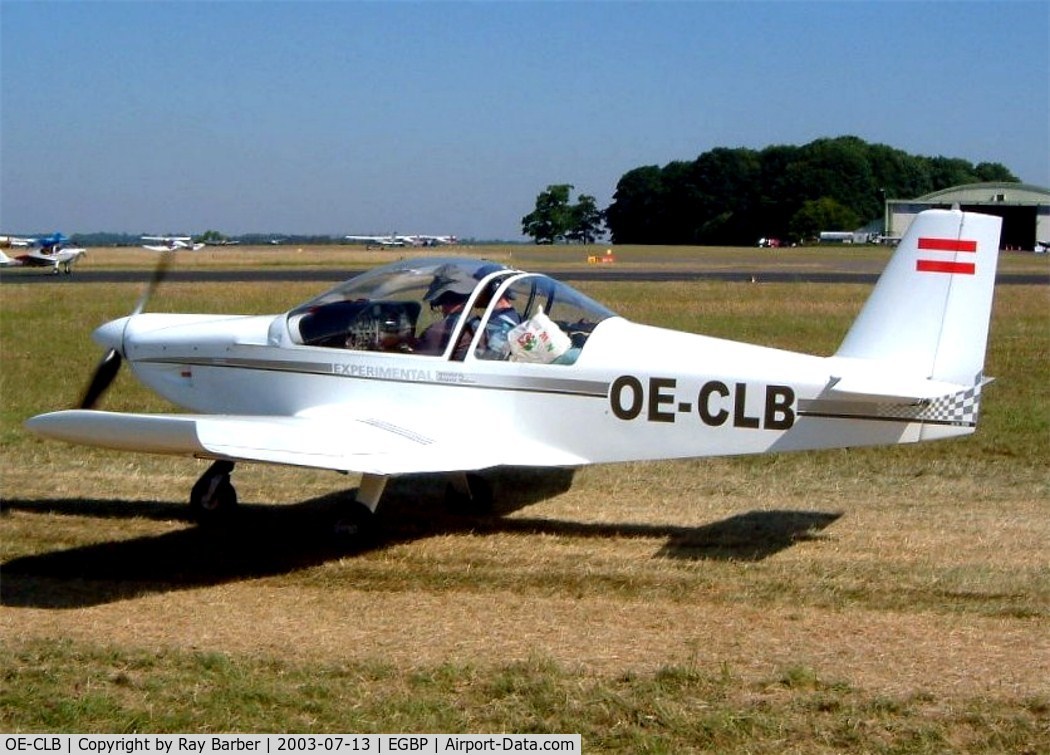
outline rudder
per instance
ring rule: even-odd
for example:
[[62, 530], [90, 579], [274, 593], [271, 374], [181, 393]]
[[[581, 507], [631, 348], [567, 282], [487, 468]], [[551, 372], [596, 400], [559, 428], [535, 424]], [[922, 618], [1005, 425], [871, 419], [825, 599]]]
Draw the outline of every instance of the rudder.
[[956, 210], [927, 210], [916, 216], [835, 356], [880, 361], [918, 377], [966, 386], [973, 385], [983, 372], [1002, 222], [999, 217]]

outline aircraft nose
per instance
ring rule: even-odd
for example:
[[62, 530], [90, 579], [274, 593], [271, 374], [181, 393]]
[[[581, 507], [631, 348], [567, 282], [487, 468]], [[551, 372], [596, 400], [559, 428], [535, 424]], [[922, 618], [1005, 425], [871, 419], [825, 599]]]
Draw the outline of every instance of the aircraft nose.
[[128, 321], [131, 318], [126, 316], [106, 323], [99, 327], [93, 332], [92, 337], [94, 341], [102, 346], [113, 349], [122, 350], [124, 332]]

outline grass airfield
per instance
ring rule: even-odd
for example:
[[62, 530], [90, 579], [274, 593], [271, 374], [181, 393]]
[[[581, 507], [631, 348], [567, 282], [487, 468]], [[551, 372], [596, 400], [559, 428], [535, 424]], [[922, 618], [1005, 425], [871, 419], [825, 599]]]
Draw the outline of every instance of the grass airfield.
[[[892, 252], [891, 247], [831, 245], [775, 249], [719, 247], [571, 245], [467, 244], [429, 248], [382, 248], [348, 244], [329, 246], [278, 245], [207, 247], [195, 252], [179, 252], [177, 268], [187, 270], [266, 268], [293, 268], [297, 269], [340, 268], [361, 270], [409, 257], [476, 256], [531, 270], [667, 269], [695, 271], [735, 271], [758, 272], [769, 270], [880, 273]], [[158, 254], [138, 247], [91, 248], [77, 269], [113, 270], [150, 269], [157, 265]], [[1027, 252], [1002, 252], [999, 263], [999, 272], [1050, 275], [1050, 255], [1037, 255]], [[0, 271], [0, 275], [40, 275], [40, 270], [11, 268]], [[610, 265], [600, 261], [608, 250], [615, 261]]]
[[[188, 521], [185, 502], [204, 461], [130, 455], [40, 441], [20, 429], [26, 416], [73, 404], [101, 353], [87, 337], [95, 325], [132, 309], [140, 286], [77, 282], [75, 274], [44, 283], [0, 285], [2, 512], [0, 519], [0, 651], [4, 659], [0, 729], [11, 732], [581, 732], [585, 752], [1044, 752], [1050, 750], [1050, 404], [1044, 394], [1050, 346], [1047, 285], [998, 287], [986, 372], [998, 379], [986, 390], [980, 429], [967, 439], [916, 446], [587, 468], [572, 475], [505, 470], [494, 475], [501, 506], [493, 516], [465, 517], [444, 511], [441, 481], [420, 476], [393, 482], [378, 512], [388, 537], [382, 546], [356, 555], [340, 554], [316, 537], [318, 522], [358, 485], [354, 476], [245, 464], [233, 474], [244, 509], [240, 527], [227, 534], [201, 532]], [[634, 320], [821, 354], [833, 352], [870, 289], [860, 284], [770, 284], [758, 283], [584, 283], [577, 287]], [[616, 248], [617, 266], [878, 271], [888, 256], [887, 249], [703, 250]], [[274, 312], [298, 303], [325, 287], [311, 284], [168, 282], [150, 300], [150, 311]], [[176, 266], [367, 267], [411, 252], [276, 247], [180, 253]], [[486, 247], [429, 252], [472, 254], [552, 270], [589, 266], [580, 248]], [[171, 408], [138, 386], [125, 369], [103, 401], [108, 410], [162, 411]], [[142, 250], [91, 250], [84, 267], [149, 267], [157, 257]], [[1047, 273], [1047, 257], [1006, 254], [1000, 270]]]

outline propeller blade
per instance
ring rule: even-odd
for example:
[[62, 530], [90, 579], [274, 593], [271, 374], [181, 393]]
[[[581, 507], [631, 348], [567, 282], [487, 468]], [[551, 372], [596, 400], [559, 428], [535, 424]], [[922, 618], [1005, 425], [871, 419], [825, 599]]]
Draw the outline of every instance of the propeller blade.
[[116, 349], [110, 348], [99, 363], [93, 376], [81, 400], [79, 408], [84, 409], [92, 409], [102, 394], [106, 391], [117, 375], [122, 362], [122, 358]]
[[[116, 377], [122, 364], [122, 358], [117, 348], [110, 348], [104, 355], [96, 368], [95, 372], [80, 402], [79, 409], [92, 409], [111, 384]], [[130, 315], [133, 316], [141, 313], [157, 288], [164, 278], [174, 256], [172, 252], [163, 252], [147, 286]]]
[[134, 315], [140, 314], [144, 309], [148, 301], [164, 278], [171, 263], [174, 257], [174, 253], [170, 251], [161, 252], [160, 259], [157, 266], [154, 270], [153, 274], [146, 289], [140, 297], [134, 309], [131, 314]]

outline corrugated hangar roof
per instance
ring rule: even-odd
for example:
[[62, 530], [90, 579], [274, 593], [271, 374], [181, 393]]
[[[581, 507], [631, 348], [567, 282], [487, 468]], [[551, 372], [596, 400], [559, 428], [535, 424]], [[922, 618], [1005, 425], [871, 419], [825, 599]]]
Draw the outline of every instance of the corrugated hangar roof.
[[1034, 185], [1008, 182], [987, 182], [961, 185], [941, 190], [910, 200], [916, 202], [954, 202], [970, 204], [1050, 205], [1050, 189]]

